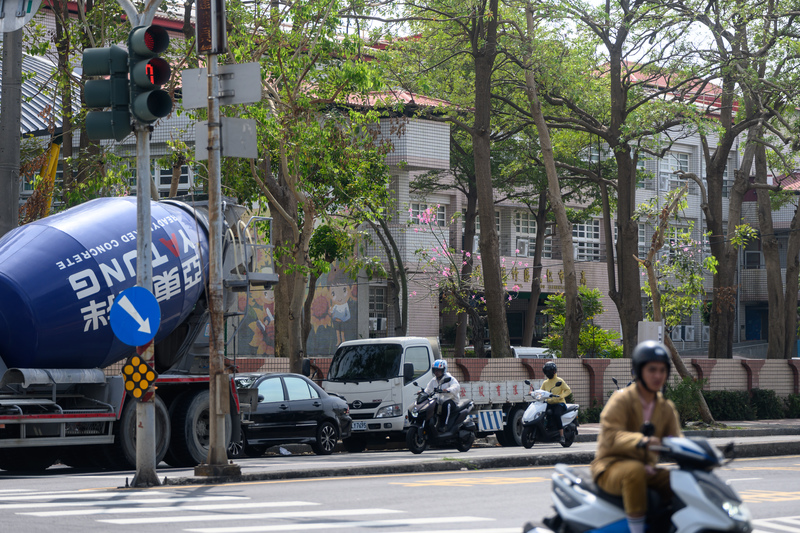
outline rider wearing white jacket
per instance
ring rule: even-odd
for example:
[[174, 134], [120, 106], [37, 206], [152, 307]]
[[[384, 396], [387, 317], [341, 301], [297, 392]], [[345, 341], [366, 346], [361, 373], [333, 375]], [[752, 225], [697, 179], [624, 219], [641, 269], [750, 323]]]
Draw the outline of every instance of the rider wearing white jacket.
[[[459, 382], [452, 375], [447, 372], [447, 364], [445, 360], [441, 359], [436, 359], [433, 364], [433, 370], [434, 377], [425, 388], [425, 392], [429, 394], [433, 394], [435, 389], [441, 390], [437, 397], [437, 401], [444, 419], [440, 415], [440, 424], [444, 430], [449, 429], [448, 424], [455, 419], [456, 413], [457, 402], [459, 398], [461, 388]], [[447, 383], [442, 382], [447, 378], [451, 378]]]

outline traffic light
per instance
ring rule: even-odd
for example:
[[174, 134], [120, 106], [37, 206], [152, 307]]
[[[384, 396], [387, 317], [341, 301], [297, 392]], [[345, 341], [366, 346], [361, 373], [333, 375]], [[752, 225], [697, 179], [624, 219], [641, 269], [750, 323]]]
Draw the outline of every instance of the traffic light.
[[158, 55], [167, 49], [169, 42], [168, 32], [162, 27], [157, 25], [135, 27], [128, 37], [130, 84], [130, 112], [138, 120], [145, 123], [151, 123], [160, 118], [168, 115], [172, 109], [172, 100], [168, 93], [158, 88], [169, 80], [171, 71], [169, 63]]
[[82, 61], [83, 73], [88, 76], [108, 76], [108, 79], [90, 80], [85, 83], [84, 95], [86, 106], [90, 108], [110, 108], [110, 111], [91, 111], [87, 113], [85, 123], [88, 137], [93, 140], [110, 139], [121, 141], [132, 132], [129, 106], [128, 69], [128, 53], [119, 46], [113, 45], [105, 48], [90, 48], [83, 51]]

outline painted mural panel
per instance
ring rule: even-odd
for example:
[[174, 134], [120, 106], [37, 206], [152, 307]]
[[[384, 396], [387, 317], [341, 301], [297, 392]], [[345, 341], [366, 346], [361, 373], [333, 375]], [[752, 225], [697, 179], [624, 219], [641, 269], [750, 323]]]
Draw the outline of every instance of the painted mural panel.
[[[358, 325], [358, 285], [345, 271], [334, 265], [330, 272], [321, 276], [317, 283], [315, 294], [311, 308], [311, 328], [307, 344], [308, 355], [331, 355], [342, 341], [357, 339]], [[240, 294], [239, 299], [239, 309], [244, 315], [236, 333], [239, 356], [267, 357], [275, 355], [275, 310], [274, 291], [259, 290]]]

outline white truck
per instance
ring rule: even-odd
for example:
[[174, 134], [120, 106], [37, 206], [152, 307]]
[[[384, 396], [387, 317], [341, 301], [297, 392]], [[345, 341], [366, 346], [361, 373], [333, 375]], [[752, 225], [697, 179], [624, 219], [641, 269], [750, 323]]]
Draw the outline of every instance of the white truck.
[[[343, 397], [348, 403], [353, 423], [351, 436], [343, 441], [346, 450], [350, 452], [362, 452], [369, 443], [382, 442], [387, 440], [404, 441], [404, 434], [408, 427], [408, 410], [414, 403], [418, 389], [414, 382], [424, 387], [432, 377], [431, 367], [434, 360], [440, 358], [438, 342], [424, 337], [390, 337], [386, 338], [347, 341], [341, 344], [331, 360], [329, 369], [321, 384], [326, 391]], [[501, 381], [472, 381], [457, 375], [458, 371], [450, 367], [450, 371], [460, 380], [462, 397], [472, 398], [476, 406], [471, 415], [476, 418], [479, 437], [494, 433], [502, 445], [521, 446], [522, 416], [530, 400], [529, 386], [524, 383], [527, 376]], [[302, 373], [311, 376], [311, 363], [305, 360]], [[531, 380], [536, 389], [543, 380]]]

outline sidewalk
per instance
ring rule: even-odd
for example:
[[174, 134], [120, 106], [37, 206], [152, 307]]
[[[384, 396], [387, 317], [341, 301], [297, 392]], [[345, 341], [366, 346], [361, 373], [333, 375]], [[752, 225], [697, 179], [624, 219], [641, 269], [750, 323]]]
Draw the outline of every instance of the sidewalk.
[[[537, 444], [531, 449], [498, 446], [494, 438], [479, 439], [470, 452], [460, 453], [453, 449], [430, 449], [419, 455], [395, 447], [365, 452], [360, 454], [336, 453], [330, 456], [317, 456], [309, 453], [309, 448], [301, 445], [283, 446], [284, 450], [290, 452], [288, 456], [277, 453], [277, 447], [269, 450], [267, 455], [260, 459], [241, 461], [242, 475], [234, 477], [189, 477], [166, 479], [165, 484], [174, 485], [211, 484], [236, 482], [347, 476], [396, 474], [418, 472], [435, 472], [505, 468], [517, 468], [553, 465], [558, 463], [577, 464], [588, 464], [594, 457], [596, 439], [599, 432], [599, 424], [587, 424], [579, 427], [578, 440], [568, 449], [556, 444]], [[686, 437], [705, 437], [720, 450], [730, 443], [734, 443], [735, 458], [800, 455], [800, 419], [741, 421], [724, 423], [731, 429], [699, 430], [686, 430]]]

